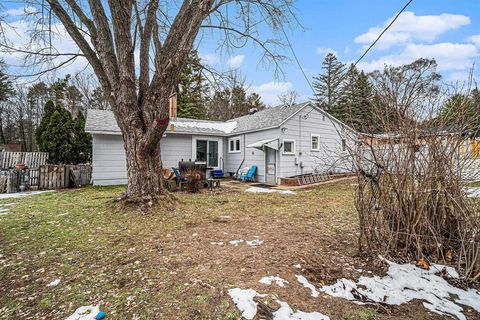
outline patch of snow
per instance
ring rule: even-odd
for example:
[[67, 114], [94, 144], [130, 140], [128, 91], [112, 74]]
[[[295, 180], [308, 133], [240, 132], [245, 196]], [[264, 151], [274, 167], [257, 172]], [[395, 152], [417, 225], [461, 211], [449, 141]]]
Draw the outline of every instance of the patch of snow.
[[95, 320], [97, 315], [100, 311], [98, 306], [82, 306], [77, 309], [73, 314], [69, 316], [66, 320]]
[[288, 303], [278, 300], [275, 301], [280, 304], [280, 308], [275, 312], [273, 314], [273, 319], [276, 320], [330, 320], [329, 317], [318, 312], [313, 312], [309, 313], [301, 311], [294, 312], [288, 304]]
[[458, 274], [453, 268], [440, 265], [432, 265], [428, 271], [417, 267], [411, 264], [399, 264], [388, 261], [389, 267], [387, 275], [383, 277], [374, 276], [370, 277], [361, 276], [356, 283], [347, 279], [339, 279], [334, 285], [322, 287], [320, 290], [332, 296], [351, 300], [361, 304], [361, 301], [357, 301], [352, 292], [356, 291], [368, 298], [376, 302], [381, 302], [393, 305], [399, 305], [415, 299], [423, 300], [424, 307], [437, 314], [453, 316], [461, 320], [466, 320], [461, 304], [470, 307], [480, 312], [480, 292], [473, 289], [464, 290], [450, 285], [447, 281], [437, 274], [443, 270], [451, 277], [458, 278]]
[[7, 208], [1, 208], [0, 206], [0, 215], [5, 215], [9, 213], [11, 211]]
[[467, 194], [467, 197], [473, 198], [477, 198], [480, 197], [480, 188], [478, 187], [470, 187], [472, 188], [468, 188], [465, 190]]
[[[264, 297], [268, 295], [264, 294], [260, 294], [252, 289], [245, 289], [235, 288], [227, 290], [234, 303], [240, 311], [245, 319], [250, 320], [254, 318], [257, 312], [257, 304], [254, 300], [255, 297]], [[273, 313], [273, 320], [330, 320], [330, 318], [318, 312], [313, 312], [309, 313], [301, 311], [294, 312], [288, 304], [287, 302], [280, 301], [274, 297], [274, 299], [281, 307]]]
[[26, 192], [8, 193], [0, 194], [0, 199], [17, 198], [23, 197], [40, 194], [50, 192], [54, 192], [54, 190], [46, 190], [42, 191], [34, 191]]
[[295, 268], [300, 269], [301, 269], [301, 264], [297, 264], [292, 266]]
[[315, 286], [310, 283], [309, 282], [304, 276], [300, 275], [296, 275], [298, 282], [300, 283], [306, 288], [311, 290], [311, 296], [316, 298], [317, 297], [318, 297], [320, 293], [319, 292], [315, 287]]
[[245, 241], [243, 240], [233, 240], [228, 242], [231, 243], [229, 244], [236, 246], [237, 246], [241, 243]]
[[236, 121], [219, 122], [209, 121], [170, 121], [170, 124], [172, 124], [176, 127], [181, 128], [195, 128], [206, 129], [217, 130], [226, 133], [230, 133], [235, 130], [238, 125]]
[[247, 189], [243, 192], [252, 193], [277, 193], [286, 194], [295, 195], [296, 193], [290, 190], [286, 190], [272, 189], [257, 187], [251, 187]]
[[271, 285], [273, 281], [274, 282], [279, 286], [282, 287], [286, 286], [284, 285], [290, 283], [280, 277], [276, 276], [267, 276], [260, 279], [259, 282], [260, 283], [268, 285]]
[[54, 287], [60, 284], [61, 280], [60, 279], [56, 279], [52, 281], [48, 284], [47, 283], [47, 287]]
[[258, 294], [255, 290], [251, 289], [245, 289], [235, 288], [228, 290], [228, 294], [232, 299], [233, 302], [242, 313], [242, 315], [245, 319], [250, 320], [254, 318], [257, 312], [257, 303], [253, 299], [257, 296], [263, 297], [263, 295]]
[[219, 245], [221, 246], [225, 243], [223, 242], [211, 242], [212, 245]]
[[260, 240], [256, 239], [254, 240], [246, 241], [246, 244], [252, 247], [256, 247], [262, 244], [263, 242], [263, 240]]

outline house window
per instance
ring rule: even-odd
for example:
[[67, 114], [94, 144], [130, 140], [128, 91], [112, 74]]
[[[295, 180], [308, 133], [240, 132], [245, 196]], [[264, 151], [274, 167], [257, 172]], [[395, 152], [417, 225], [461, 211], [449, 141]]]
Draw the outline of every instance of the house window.
[[229, 140], [229, 153], [237, 153], [241, 152], [241, 145], [240, 138], [233, 138]]
[[311, 135], [311, 151], [319, 151], [320, 149], [320, 145], [319, 143], [320, 139], [319, 135]]
[[283, 154], [295, 154], [295, 140], [283, 140]]
[[206, 163], [208, 167], [218, 167], [218, 157], [219, 159], [218, 150], [218, 141], [212, 140], [196, 140], [196, 161]]
[[347, 150], [346, 139], [342, 139], [342, 151], [346, 151]]

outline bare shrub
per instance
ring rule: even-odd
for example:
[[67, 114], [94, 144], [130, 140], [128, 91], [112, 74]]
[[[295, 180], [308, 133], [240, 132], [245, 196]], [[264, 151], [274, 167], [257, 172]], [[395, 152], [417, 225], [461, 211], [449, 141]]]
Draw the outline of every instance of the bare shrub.
[[[419, 63], [395, 68], [388, 67], [382, 72], [373, 73], [370, 77], [375, 93], [374, 113], [377, 118], [375, 125], [381, 124], [382, 133], [361, 134], [358, 143], [351, 151], [357, 173], [358, 181], [355, 203], [359, 215], [360, 229], [359, 248], [402, 260], [417, 260], [422, 258], [430, 262], [438, 262], [455, 265], [466, 279], [474, 280], [480, 278], [480, 218], [479, 201], [467, 195], [468, 186], [478, 173], [477, 129], [480, 110], [478, 103], [478, 89], [474, 89], [474, 83], [472, 79], [462, 87], [439, 86], [434, 62], [425, 60]], [[369, 124], [365, 124], [364, 132], [370, 132]]]

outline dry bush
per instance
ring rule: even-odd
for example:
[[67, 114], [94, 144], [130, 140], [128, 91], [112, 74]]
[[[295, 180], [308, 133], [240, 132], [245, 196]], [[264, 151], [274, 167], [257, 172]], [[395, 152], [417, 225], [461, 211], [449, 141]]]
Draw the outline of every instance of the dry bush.
[[[376, 96], [375, 113], [383, 128], [382, 133], [361, 135], [360, 142], [351, 151], [358, 176], [358, 186], [355, 202], [360, 221], [360, 232], [359, 243], [360, 249], [406, 261], [425, 259], [430, 262], [438, 262], [456, 266], [466, 279], [476, 281], [480, 276], [480, 207], [478, 199], [467, 196], [467, 189], [472, 173], [478, 173], [476, 137], [480, 109], [478, 104], [472, 109], [466, 97], [470, 96], [473, 82], [464, 87], [440, 93], [440, 87], [428, 86], [437, 80], [423, 82], [410, 75], [402, 74], [398, 68], [392, 75], [387, 72], [371, 76]], [[445, 108], [452, 100], [456, 103], [455, 108]], [[431, 71], [419, 69], [418, 74], [422, 76]], [[454, 112], [453, 118], [447, 111]]]

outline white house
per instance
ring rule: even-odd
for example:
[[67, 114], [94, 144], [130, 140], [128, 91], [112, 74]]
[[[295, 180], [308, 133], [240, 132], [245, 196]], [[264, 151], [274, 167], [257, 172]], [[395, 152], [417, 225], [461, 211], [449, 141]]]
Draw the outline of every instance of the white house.
[[[310, 102], [299, 104], [269, 108], [244, 116], [224, 122], [178, 118], [170, 123], [165, 135], [160, 142], [164, 167], [177, 167], [180, 160], [192, 160], [205, 163], [210, 169], [222, 169], [226, 175], [233, 175], [242, 168], [257, 165], [256, 181], [271, 184], [278, 184], [281, 177], [290, 177], [303, 174], [345, 170], [341, 163], [348, 162], [347, 141], [354, 131]], [[121, 132], [111, 111], [91, 109], [87, 111], [86, 130], [93, 135], [93, 185], [104, 185], [125, 184], [127, 179], [125, 154]]]

